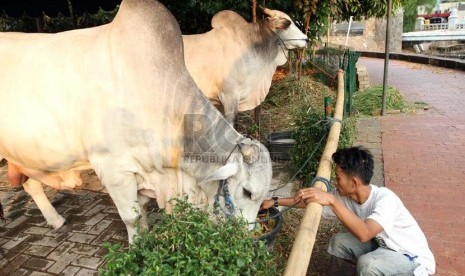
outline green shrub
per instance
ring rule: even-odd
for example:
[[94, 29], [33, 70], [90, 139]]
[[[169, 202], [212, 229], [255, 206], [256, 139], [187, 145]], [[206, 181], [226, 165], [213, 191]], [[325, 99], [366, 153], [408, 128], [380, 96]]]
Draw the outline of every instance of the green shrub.
[[293, 138], [295, 139], [296, 143], [291, 151], [291, 157], [294, 164], [297, 169], [302, 169], [298, 172], [297, 176], [305, 180], [306, 183], [315, 177], [319, 162], [324, 149], [325, 141], [326, 129], [327, 125], [323, 122], [324, 116], [321, 112], [316, 112], [312, 111], [307, 113], [307, 112], [303, 110], [296, 114], [295, 123], [295, 129], [293, 133]]
[[[326, 142], [326, 135], [331, 125], [331, 121], [326, 120], [322, 110], [320, 111], [313, 111], [307, 112], [303, 110], [295, 114], [295, 129], [293, 133], [293, 138], [297, 141], [291, 152], [291, 157], [296, 169], [301, 169], [297, 175], [304, 180], [305, 186], [310, 185], [311, 181], [316, 175], [320, 160], [324, 150]], [[356, 117], [351, 117], [343, 120], [343, 124], [339, 138], [338, 148], [345, 148], [351, 146], [355, 137], [355, 131]]]
[[[370, 116], [374, 115], [381, 110], [382, 106], [382, 99], [383, 87], [379, 85], [377, 86], [371, 87], [359, 92], [355, 93], [353, 99], [353, 103], [354, 107], [360, 114]], [[398, 90], [392, 87], [388, 87], [386, 91], [386, 109], [391, 110], [402, 110], [410, 106], [408, 104], [404, 99]]]
[[161, 212], [160, 218], [149, 231], [139, 231], [139, 235], [135, 237], [133, 243], [125, 250], [121, 250], [121, 244], [105, 245], [110, 252], [104, 256], [106, 263], [99, 273], [103, 275], [252, 275], [275, 275], [275, 266], [272, 262], [271, 256], [263, 242], [254, 240], [247, 228], [247, 223], [242, 219], [219, 219], [214, 221], [209, 218], [209, 214], [204, 210], [194, 208], [185, 200], [176, 200], [176, 205], [171, 216]]

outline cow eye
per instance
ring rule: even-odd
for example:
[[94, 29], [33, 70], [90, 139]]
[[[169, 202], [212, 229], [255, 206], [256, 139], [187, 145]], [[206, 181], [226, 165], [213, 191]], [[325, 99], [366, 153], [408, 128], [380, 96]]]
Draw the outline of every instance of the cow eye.
[[245, 189], [243, 189], [243, 195], [248, 198], [251, 199], [252, 197], [252, 193], [249, 191]]

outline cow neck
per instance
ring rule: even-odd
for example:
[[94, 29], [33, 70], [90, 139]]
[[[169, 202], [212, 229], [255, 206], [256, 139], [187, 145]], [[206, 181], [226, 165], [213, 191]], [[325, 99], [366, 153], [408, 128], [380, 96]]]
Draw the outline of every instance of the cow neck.
[[253, 42], [255, 50], [261, 55], [266, 54], [263, 58], [268, 61], [274, 60], [277, 55], [279, 50], [277, 46], [279, 42], [279, 37], [276, 33], [272, 31], [270, 26], [267, 21], [262, 20], [256, 23], [252, 23], [254, 27], [252, 29], [251, 38]]
[[[202, 178], [208, 173], [218, 168], [224, 165], [233, 151], [232, 158], [234, 158], [234, 152], [237, 145], [244, 137], [237, 132], [227, 121], [221, 113], [198, 91], [198, 95], [203, 99], [195, 99], [196, 104], [192, 105], [192, 109], [186, 114], [192, 114], [193, 118], [185, 117], [185, 123], [187, 129], [192, 124], [201, 127], [201, 131], [194, 131], [186, 130], [186, 135], [184, 143], [186, 146], [184, 154], [184, 166], [194, 174], [196, 178]], [[198, 160], [202, 164], [208, 164], [208, 166], [198, 166]]]

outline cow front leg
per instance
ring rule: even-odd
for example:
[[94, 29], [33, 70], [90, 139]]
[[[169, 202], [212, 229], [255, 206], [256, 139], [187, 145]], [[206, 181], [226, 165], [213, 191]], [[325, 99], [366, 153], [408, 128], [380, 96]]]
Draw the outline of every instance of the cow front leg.
[[56, 210], [52, 205], [49, 200], [46, 196], [42, 185], [39, 181], [29, 178], [23, 185], [25, 191], [31, 196], [34, 201], [49, 225], [55, 229], [61, 228], [66, 221]]
[[140, 211], [140, 225], [141, 229], [147, 230], [148, 229], [147, 212], [147, 204], [149, 203], [150, 199], [149, 197], [141, 194], [138, 194], [138, 200], [141, 208]]
[[128, 234], [129, 243], [132, 243], [133, 238], [136, 233], [136, 223], [141, 213], [141, 209], [138, 201], [137, 184], [135, 174], [130, 172], [116, 172], [113, 170], [107, 170], [104, 174], [98, 172], [103, 170], [96, 169], [96, 172], [102, 183], [106, 188], [115, 205], [122, 220], [126, 226]]

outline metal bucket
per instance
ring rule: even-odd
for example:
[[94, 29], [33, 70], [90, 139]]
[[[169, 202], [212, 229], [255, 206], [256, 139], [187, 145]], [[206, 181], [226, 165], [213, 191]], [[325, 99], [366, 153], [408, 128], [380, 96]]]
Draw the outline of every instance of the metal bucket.
[[266, 138], [267, 142], [267, 147], [270, 153], [271, 159], [275, 161], [286, 161], [291, 159], [290, 152], [296, 142], [292, 137], [292, 131], [279, 131], [268, 134]]

